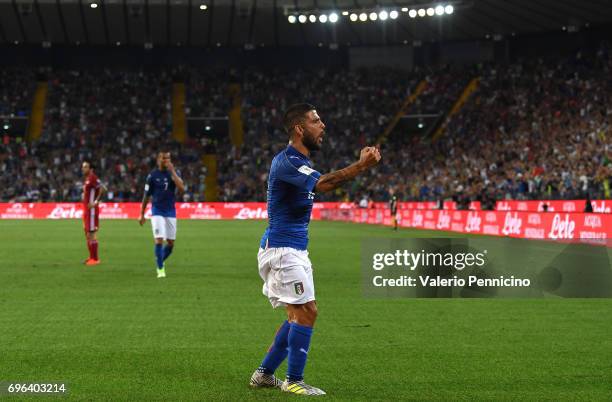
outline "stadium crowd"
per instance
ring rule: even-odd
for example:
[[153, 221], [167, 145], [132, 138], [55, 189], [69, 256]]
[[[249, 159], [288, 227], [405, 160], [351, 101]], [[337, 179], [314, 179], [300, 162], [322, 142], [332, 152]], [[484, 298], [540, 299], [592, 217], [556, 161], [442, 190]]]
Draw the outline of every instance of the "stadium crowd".
[[[451, 196], [464, 201], [474, 200], [489, 201], [500, 199], [550, 199], [609, 198], [612, 181], [611, 146], [612, 90], [612, 57], [603, 47], [597, 54], [587, 58], [582, 52], [566, 60], [531, 60], [504, 66], [490, 65], [481, 67], [479, 89], [457, 116], [453, 117], [444, 136], [429, 153], [431, 158], [417, 158], [427, 152], [420, 144], [410, 148], [414, 162], [406, 165], [403, 174], [392, 179], [397, 183], [410, 183], [410, 188], [404, 190], [404, 196], [415, 199], [437, 199]], [[415, 180], [402, 180], [406, 173]]]
[[171, 151], [182, 175], [191, 185], [183, 199], [193, 200], [203, 193], [204, 172], [200, 162], [201, 144], [195, 140], [183, 145], [170, 140], [171, 126], [170, 86], [172, 79], [170, 72], [158, 71], [152, 73], [103, 70], [73, 70], [47, 71], [49, 89], [43, 132], [39, 140], [31, 144], [6, 137], [0, 157], [0, 167], [2, 192], [0, 198], [4, 200], [29, 201], [78, 201], [82, 193], [81, 160], [91, 159], [96, 166], [98, 174], [109, 189], [107, 199], [111, 201], [133, 201], [141, 198], [145, 179], [155, 163], [156, 152], [162, 148]]
[[24, 117], [28, 115], [31, 107], [34, 91], [36, 71], [32, 69], [24, 69], [12, 67], [3, 67], [0, 71], [0, 117]]
[[[376, 141], [411, 90], [426, 76], [428, 87], [407, 113], [447, 113], [470, 79], [479, 76], [479, 87], [457, 114], [450, 118], [442, 136], [435, 142], [420, 136], [394, 131], [383, 145], [383, 163], [336, 192], [318, 196], [322, 200], [386, 200], [392, 192], [402, 200], [430, 200], [453, 199], [464, 205], [475, 199], [489, 205], [499, 199], [611, 198], [612, 166], [610, 159], [612, 104], [612, 55], [604, 46], [595, 54], [579, 53], [565, 60], [528, 60], [506, 65], [488, 64], [466, 67], [443, 67], [408, 72], [386, 69], [293, 71], [248, 69], [240, 72], [201, 71], [185, 68], [179, 72], [187, 86], [186, 116], [225, 116], [231, 104], [227, 83], [238, 81], [242, 89], [242, 114], [244, 125], [244, 146], [234, 150], [229, 140], [217, 143], [219, 198], [224, 201], [265, 201], [267, 172], [273, 155], [285, 146], [287, 137], [282, 128], [282, 110], [298, 100], [315, 104], [327, 127], [323, 149], [314, 156], [315, 168], [323, 172], [341, 168], [357, 159], [359, 148]], [[31, 144], [4, 136], [0, 160], [0, 197], [1, 201], [78, 200], [81, 193], [80, 160], [91, 157], [98, 165], [99, 174], [110, 190], [108, 198], [119, 202], [140, 200], [144, 178], [154, 164], [155, 152], [163, 146], [171, 151], [188, 187], [184, 200], [202, 200], [206, 170], [199, 160], [210, 139], [192, 139], [183, 145], [171, 141], [171, 85], [177, 71], [120, 71], [106, 70], [47, 70], [50, 85], [42, 137]], [[5, 113], [21, 109], [31, 93], [24, 88], [33, 86], [14, 70], [0, 74], [0, 109]]]
[[453, 70], [447, 67], [431, 71], [414, 71], [409, 74], [395, 71], [321, 72], [292, 74], [256, 74], [245, 80], [244, 116], [247, 127], [247, 144], [238, 160], [227, 151], [221, 180], [224, 200], [265, 200], [267, 170], [271, 156], [283, 146], [282, 109], [295, 99], [305, 99], [316, 105], [327, 126], [324, 147], [314, 159], [316, 168], [323, 172], [340, 168], [356, 160], [359, 147], [374, 142], [408, 93], [409, 88], [414, 88], [420, 77], [427, 76], [428, 87], [408, 112], [412, 114], [448, 112], [471, 77], [479, 77], [479, 87], [458, 114], [452, 117], [442, 137], [434, 142], [394, 131], [383, 149], [384, 163], [333, 194], [318, 195], [319, 199], [355, 201], [364, 199], [386, 200], [393, 191], [400, 199], [426, 201], [453, 199], [466, 208], [470, 201], [478, 200], [490, 209], [498, 199], [546, 199], [609, 198], [612, 181], [610, 123], [612, 116], [611, 81], [612, 59], [608, 50], [602, 47], [597, 54], [588, 56], [581, 53], [564, 60], [530, 60], [502, 66], [491, 64]]
[[[416, 75], [387, 70], [339, 71], [322, 70], [318, 71], [299, 71], [266, 73], [261, 71], [249, 71], [245, 73], [243, 87], [243, 119], [245, 123], [245, 145], [238, 153], [240, 158], [234, 158], [235, 151], [222, 152], [220, 175], [221, 200], [265, 200], [268, 168], [273, 155], [285, 146], [288, 138], [283, 128], [283, 110], [298, 99], [303, 99], [316, 106], [326, 125], [326, 135], [323, 148], [314, 158], [315, 167], [322, 172], [341, 168], [354, 161], [360, 148], [375, 141], [380, 132], [380, 127], [384, 127], [392, 116], [388, 113], [397, 109], [410, 89], [416, 85]], [[339, 190], [334, 194], [323, 197], [336, 199], [343, 197], [343, 191]], [[358, 185], [356, 181], [350, 185], [354, 192]]]

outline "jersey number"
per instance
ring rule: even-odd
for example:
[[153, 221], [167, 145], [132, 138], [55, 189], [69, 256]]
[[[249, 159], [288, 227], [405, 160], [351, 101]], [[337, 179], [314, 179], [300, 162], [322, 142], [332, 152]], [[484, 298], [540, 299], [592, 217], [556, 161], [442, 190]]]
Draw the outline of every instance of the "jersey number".
[[165, 189], [163, 190], [168, 190], [168, 182], [165, 182], [164, 185], [165, 185]]

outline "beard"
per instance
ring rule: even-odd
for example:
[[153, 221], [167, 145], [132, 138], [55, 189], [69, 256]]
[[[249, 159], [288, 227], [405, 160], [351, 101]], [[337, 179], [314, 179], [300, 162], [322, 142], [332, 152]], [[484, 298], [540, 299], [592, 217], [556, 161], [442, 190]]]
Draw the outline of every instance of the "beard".
[[303, 145], [311, 152], [316, 151], [321, 149], [321, 146], [317, 141], [316, 137], [311, 133], [307, 131], [304, 134], [303, 141]]

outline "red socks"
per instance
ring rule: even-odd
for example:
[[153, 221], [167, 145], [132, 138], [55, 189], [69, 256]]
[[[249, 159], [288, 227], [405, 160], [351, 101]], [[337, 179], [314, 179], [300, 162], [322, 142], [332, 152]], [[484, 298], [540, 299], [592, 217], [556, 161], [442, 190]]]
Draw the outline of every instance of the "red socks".
[[98, 242], [97, 240], [93, 240], [91, 243], [92, 243], [91, 247], [93, 256], [92, 258], [96, 260], [98, 260], [99, 259], [98, 254]]
[[89, 240], [87, 241], [87, 245], [89, 252], [89, 258], [94, 260], [98, 260], [98, 241], [96, 240]]

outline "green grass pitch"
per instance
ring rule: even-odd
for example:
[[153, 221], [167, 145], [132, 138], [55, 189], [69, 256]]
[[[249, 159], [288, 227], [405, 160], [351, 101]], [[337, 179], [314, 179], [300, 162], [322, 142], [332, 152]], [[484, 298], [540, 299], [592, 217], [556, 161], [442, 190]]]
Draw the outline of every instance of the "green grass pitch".
[[[247, 385], [249, 377], [260, 362], [285, 312], [272, 309], [261, 293], [261, 281], [257, 273], [256, 252], [265, 221], [180, 221], [175, 251], [167, 263], [167, 279], [155, 278], [151, 226], [140, 228], [136, 221], [103, 221], [100, 236], [101, 265], [93, 268], [80, 265], [87, 254], [80, 220], [66, 221], [0, 221], [0, 381], [36, 382], [65, 381], [70, 386], [69, 400], [148, 401], [277, 401], [301, 398], [274, 390], [251, 390]], [[326, 400], [366, 401], [387, 400], [529, 400], [612, 400], [612, 300], [605, 300], [371, 299], [361, 297], [360, 246], [362, 237], [421, 236], [427, 233], [404, 230], [395, 233], [384, 227], [313, 221], [310, 232], [310, 256], [313, 263], [320, 313], [306, 370], [306, 381], [327, 391]], [[284, 376], [285, 364], [278, 371]], [[14, 401], [21, 398], [0, 396]]]

